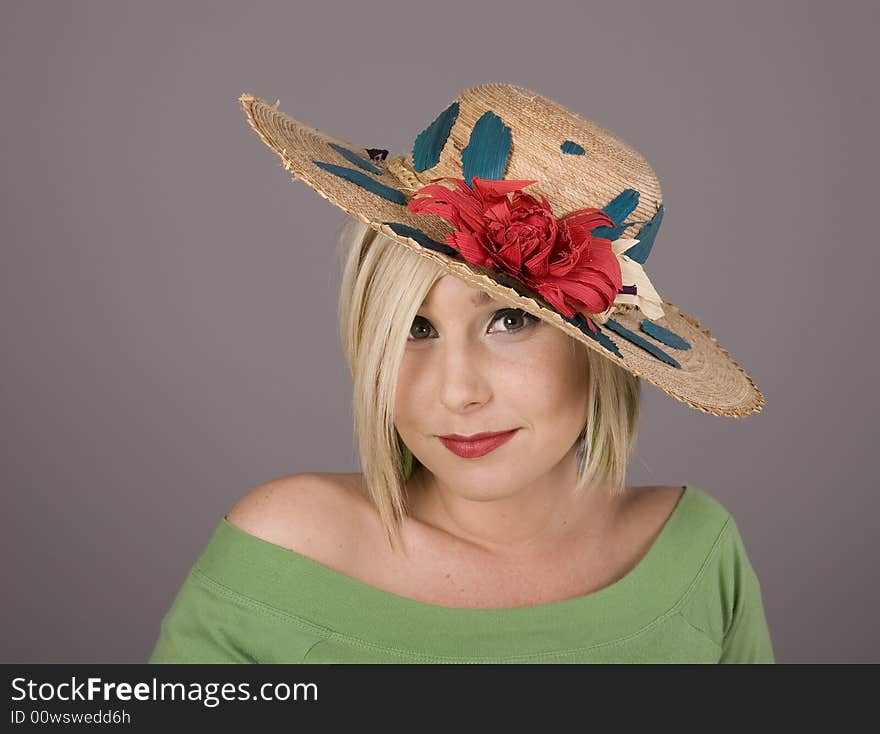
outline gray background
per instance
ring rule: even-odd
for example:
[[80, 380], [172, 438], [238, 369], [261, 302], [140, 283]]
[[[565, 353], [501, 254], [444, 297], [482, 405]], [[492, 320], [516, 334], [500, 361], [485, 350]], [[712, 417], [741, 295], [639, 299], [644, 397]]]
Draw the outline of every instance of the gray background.
[[612, 129], [644, 154], [660, 176], [667, 213], [650, 261], [650, 278], [660, 293], [701, 320], [752, 376], [768, 398], [764, 412], [739, 421], [702, 414], [645, 382], [641, 435], [627, 481], [632, 484], [693, 484], [719, 499], [735, 515], [760, 581], [778, 662], [878, 661], [877, 500], [874, 466], [877, 344], [876, 139], [877, 4], [848, 2], [443, 2], [50, 2], [3, 2], [0, 42], [2, 80], [2, 451], [5, 617], [2, 658], [7, 662], [142, 662], [152, 651], [162, 616], [216, 523], [246, 490], [288, 472], [358, 470], [351, 428], [350, 383], [336, 335], [339, 262], [332, 238], [344, 215], [303, 183], [292, 183], [276, 155], [249, 129], [236, 97], [246, 91], [281, 104], [281, 110], [357, 145], [407, 152], [417, 134], [463, 89], [487, 81], [514, 83], [537, 91]]

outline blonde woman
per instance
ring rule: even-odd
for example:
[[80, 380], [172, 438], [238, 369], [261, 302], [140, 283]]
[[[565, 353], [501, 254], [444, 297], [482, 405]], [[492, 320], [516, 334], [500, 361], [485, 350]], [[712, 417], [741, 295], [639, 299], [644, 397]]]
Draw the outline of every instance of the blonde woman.
[[[705, 411], [739, 418], [760, 408], [764, 400], [749, 378], [692, 318], [656, 297], [636, 259], [638, 240], [599, 236], [598, 224], [627, 229], [616, 206], [582, 208], [574, 213], [590, 220], [551, 216], [551, 200], [525, 196], [521, 178], [486, 175], [485, 162], [500, 145], [472, 122], [457, 132], [460, 119], [486, 119], [486, 105], [516, 131], [526, 131], [537, 99], [541, 114], [570, 120], [564, 108], [517, 87], [482, 86], [460, 94], [452, 122], [447, 108], [417, 140], [411, 155], [387, 164], [369, 148], [370, 177], [336, 162], [317, 167], [318, 154], [295, 135], [298, 123], [255, 97], [242, 96], [249, 122], [294, 172], [350, 214], [339, 238], [345, 259], [339, 307], [343, 349], [353, 379], [353, 414], [362, 473], [304, 473], [276, 478], [246, 492], [220, 521], [164, 618], [150, 662], [348, 663], [774, 662], [758, 579], [733, 518], [717, 500], [694, 486], [625, 486], [625, 473], [638, 430], [641, 374], [680, 400]], [[563, 239], [570, 252], [581, 245], [582, 278], [565, 280], [558, 257], [542, 270], [536, 264], [536, 245], [550, 255]], [[462, 172], [458, 198], [435, 182], [451, 149]], [[456, 134], [484, 147], [476, 178], [464, 145], [448, 145]], [[446, 235], [412, 225], [427, 212], [455, 225]], [[578, 140], [587, 144], [597, 136], [631, 154], [611, 133], [585, 126]], [[339, 142], [304, 126], [319, 144], [338, 154]], [[707, 381], [705, 366], [713, 361], [728, 370]], [[425, 140], [442, 153], [432, 171]], [[645, 218], [637, 203], [629, 211], [645, 233]], [[576, 293], [588, 319], [571, 315]], [[406, 193], [402, 203], [378, 184]], [[497, 255], [495, 272], [479, 254]], [[646, 323], [639, 336], [624, 325]], [[566, 201], [559, 184], [545, 188]], [[461, 115], [467, 104], [482, 114]]]

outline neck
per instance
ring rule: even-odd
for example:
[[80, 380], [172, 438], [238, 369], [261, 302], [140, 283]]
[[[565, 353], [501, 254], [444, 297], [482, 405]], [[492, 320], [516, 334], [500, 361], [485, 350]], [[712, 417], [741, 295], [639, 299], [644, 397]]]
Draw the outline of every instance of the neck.
[[612, 508], [611, 499], [604, 490], [588, 484], [580, 495], [573, 492], [577, 482], [576, 452], [573, 448], [558, 465], [539, 480], [525, 486], [498, 489], [490, 496], [484, 494], [474, 497], [455, 490], [421, 465], [416, 468], [407, 487], [410, 515], [414, 520], [498, 559], [522, 562], [528, 560], [545, 560], [570, 549], [573, 545], [595, 537], [608, 526]]

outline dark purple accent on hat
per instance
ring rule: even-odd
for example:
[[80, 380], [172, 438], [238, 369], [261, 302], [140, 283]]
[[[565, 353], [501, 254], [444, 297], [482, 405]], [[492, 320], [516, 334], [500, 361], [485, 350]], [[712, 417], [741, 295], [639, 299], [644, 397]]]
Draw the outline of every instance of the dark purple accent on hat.
[[389, 151], [384, 149], [376, 149], [368, 148], [370, 149], [365, 149], [369, 156], [371, 160], [380, 160], [384, 161], [387, 156]]
[[618, 294], [626, 294], [637, 295], [637, 289], [636, 285], [626, 285], [621, 288], [618, 292]]
[[382, 170], [366, 160], [360, 155], [340, 145], [331, 142], [329, 145], [347, 160], [355, 164], [361, 168], [375, 174], [381, 174]]

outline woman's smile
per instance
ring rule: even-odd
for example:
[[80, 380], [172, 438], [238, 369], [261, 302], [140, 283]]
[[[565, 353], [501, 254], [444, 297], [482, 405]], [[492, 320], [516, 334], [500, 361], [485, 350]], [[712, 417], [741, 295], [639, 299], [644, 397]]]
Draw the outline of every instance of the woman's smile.
[[438, 437], [440, 440], [450, 451], [463, 458], [478, 458], [491, 452], [511, 439], [519, 429], [518, 428], [507, 432], [494, 434], [486, 437], [468, 440], [458, 440], [445, 436]]

